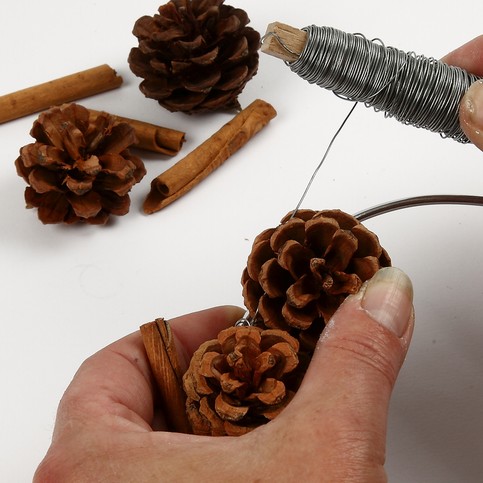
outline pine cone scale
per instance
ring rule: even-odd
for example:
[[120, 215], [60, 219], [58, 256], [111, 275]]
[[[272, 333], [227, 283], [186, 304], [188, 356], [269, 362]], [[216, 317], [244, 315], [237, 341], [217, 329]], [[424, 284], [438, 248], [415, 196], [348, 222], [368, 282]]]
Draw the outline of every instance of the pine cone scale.
[[128, 213], [130, 206], [130, 199], [128, 195], [120, 196], [112, 192], [108, 191], [104, 191], [101, 195], [101, 200], [103, 211], [106, 215], [106, 217], [108, 213], [118, 216], [122, 216]]
[[359, 275], [354, 273], [350, 274], [343, 272], [333, 272], [333, 282], [331, 287], [326, 292], [331, 295], [349, 294], [353, 294], [358, 292], [362, 285], [362, 281]]
[[329, 245], [323, 257], [329, 270], [334, 271], [340, 271], [346, 269], [349, 263], [356, 251], [358, 246], [357, 238], [349, 231], [345, 230], [339, 230], [333, 234], [332, 242]]
[[59, 223], [64, 220], [68, 213], [69, 209], [69, 205], [62, 193], [50, 191], [50, 192], [43, 194], [38, 194], [32, 188], [27, 187], [25, 191], [25, 197], [26, 203], [28, 208], [38, 207], [39, 217], [41, 220], [45, 220], [44, 223]]
[[359, 258], [363, 258], [367, 256], [373, 256], [380, 257], [382, 253], [382, 248], [379, 243], [377, 238], [374, 233], [370, 232], [367, 228], [362, 225], [357, 225], [352, 228], [353, 235], [354, 234], [358, 241], [358, 247], [354, 255], [354, 256]]
[[30, 171], [28, 178], [29, 183], [35, 191], [41, 194], [46, 193], [50, 191], [62, 191], [56, 187], [57, 181], [57, 177], [55, 173], [46, 170], [41, 168], [35, 168]]
[[287, 289], [286, 294], [287, 302], [293, 307], [300, 309], [304, 308], [311, 302], [318, 299], [320, 291], [322, 288], [322, 284], [318, 284], [315, 279], [315, 278], [307, 274], [304, 274]]
[[285, 223], [280, 225], [274, 232], [270, 239], [270, 246], [273, 252], [278, 252], [286, 242], [290, 240], [300, 242], [298, 243], [303, 244], [305, 240], [305, 223], [301, 220], [297, 218], [293, 218]]
[[306, 233], [307, 245], [320, 253], [325, 253], [326, 250], [339, 226], [335, 219], [329, 218], [325, 218], [322, 220], [315, 218], [306, 222]]
[[76, 215], [81, 218], [93, 218], [97, 216], [102, 209], [101, 198], [99, 194], [91, 191], [81, 196], [77, 195], [73, 193], [69, 193], [67, 197], [69, 202], [73, 209]]
[[67, 175], [64, 181], [67, 187], [71, 191], [76, 195], [80, 196], [85, 194], [92, 189], [93, 181], [94, 178], [89, 179], [79, 180], [73, 178]]
[[107, 155], [120, 155], [124, 152], [137, 141], [136, 135], [134, 129], [132, 129], [130, 125], [126, 123], [120, 123], [113, 126], [106, 127], [105, 131], [102, 133], [103, 135], [102, 143], [97, 147], [100, 149]]
[[279, 329], [283, 330], [286, 328], [286, 324], [282, 314], [283, 307], [285, 302], [283, 297], [270, 298], [270, 297], [262, 291], [262, 295], [258, 300], [258, 304], [253, 302], [251, 306], [246, 308], [254, 308], [252, 313], [255, 314], [257, 309], [266, 326], [273, 329]]
[[230, 421], [231, 422], [236, 422], [240, 421], [244, 417], [245, 417], [249, 410], [249, 406], [237, 406], [234, 400], [230, 400], [229, 396], [222, 392], [216, 397], [215, 402], [215, 410], [221, 419]]
[[206, 74], [202, 73], [198, 73], [197, 77], [188, 78], [183, 81], [183, 86], [187, 91], [199, 93], [208, 94], [212, 89], [215, 84], [220, 80], [221, 76], [221, 72], [217, 71], [213, 71]]
[[248, 75], [249, 71], [247, 66], [238, 66], [231, 70], [224, 73], [223, 77], [220, 82], [218, 82], [217, 88], [221, 91], [231, 91], [236, 88], [243, 83], [245, 79]]
[[89, 176], [95, 177], [102, 171], [102, 167], [100, 163], [100, 159], [95, 155], [91, 155], [85, 159], [80, 159], [74, 162], [73, 168]]
[[252, 257], [247, 265], [248, 274], [253, 280], [257, 279], [260, 274], [261, 268], [265, 262], [267, 262], [272, 256], [273, 251], [271, 249], [269, 240], [264, 240], [256, 241], [256, 239], [252, 251]]
[[[219, 48], [217, 45], [215, 48], [197, 57], [193, 57], [190, 59], [192, 63], [196, 64], [201, 66], [210, 65], [217, 59], [219, 52]], [[185, 63], [185, 65], [189, 66], [190, 64], [189, 63]]]
[[367, 256], [363, 258], [354, 258], [351, 262], [351, 269], [354, 273], [358, 275], [363, 282], [369, 279], [379, 268], [380, 263], [378, 258], [375, 256]]
[[[245, 57], [249, 54], [249, 45], [247, 37], [243, 37], [237, 41], [239, 42], [234, 46], [233, 51], [228, 59], [229, 61], [233, 62], [241, 59]], [[247, 72], [248, 71], [248, 67], [246, 67]]]
[[259, 283], [264, 292], [271, 297], [282, 297], [290, 286], [292, 279], [284, 268], [273, 259], [270, 259], [262, 265], [259, 274]]
[[319, 311], [316, 303], [309, 303], [304, 306], [299, 308], [293, 305], [287, 300], [287, 302], [283, 304], [281, 311], [281, 318], [283, 322], [280, 323], [280, 327], [283, 327], [283, 330], [289, 330], [293, 328], [297, 330], [306, 330], [310, 328], [314, 322], [318, 321]]
[[310, 266], [310, 262], [314, 256], [314, 252], [310, 249], [299, 242], [295, 240], [288, 240], [283, 245], [279, 251], [278, 264], [283, 268], [290, 273], [291, 277], [296, 280], [306, 272]]

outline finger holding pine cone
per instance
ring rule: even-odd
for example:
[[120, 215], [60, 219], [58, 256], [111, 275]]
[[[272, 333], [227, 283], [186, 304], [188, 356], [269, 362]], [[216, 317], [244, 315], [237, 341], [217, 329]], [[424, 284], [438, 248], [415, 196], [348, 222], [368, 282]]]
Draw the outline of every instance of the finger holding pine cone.
[[242, 276], [243, 296], [250, 315], [267, 327], [286, 330], [299, 339], [302, 346], [311, 353], [321, 332], [330, 318], [347, 296], [357, 292], [363, 283], [374, 275], [378, 269], [392, 264], [387, 253], [381, 246], [377, 236], [352, 216], [340, 210], [298, 210], [294, 217], [291, 212], [285, 216], [278, 227], [265, 230], [255, 240]]
[[217, 339], [206, 342], [195, 352], [183, 380], [187, 397], [186, 411], [194, 433], [213, 435], [242, 435], [271, 420], [285, 408], [298, 389], [313, 355], [317, 341], [330, 318], [347, 296], [358, 292], [364, 282], [371, 278], [378, 270], [391, 264], [388, 254], [381, 246], [377, 236], [352, 216], [339, 210], [316, 211], [307, 209], [287, 214], [278, 227], [265, 230], [255, 238], [242, 278], [243, 296], [254, 326], [246, 327], [235, 326], [220, 332]]

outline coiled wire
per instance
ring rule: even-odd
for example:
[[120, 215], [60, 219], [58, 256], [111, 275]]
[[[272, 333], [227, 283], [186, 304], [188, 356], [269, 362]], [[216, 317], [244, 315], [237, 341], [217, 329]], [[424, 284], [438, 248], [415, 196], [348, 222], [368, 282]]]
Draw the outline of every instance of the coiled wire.
[[458, 116], [460, 102], [465, 92], [479, 77], [469, 73], [458, 67], [448, 65], [435, 59], [409, 53], [371, 41], [359, 34], [349, 34], [330, 27], [320, 27], [313, 25], [303, 29], [308, 35], [304, 49], [296, 61], [287, 63], [293, 72], [309, 82], [330, 90], [339, 96], [352, 101], [361, 102], [377, 111], [383, 111], [386, 117], [393, 117], [405, 124], [429, 130], [462, 143], [470, 142], [461, 129]]

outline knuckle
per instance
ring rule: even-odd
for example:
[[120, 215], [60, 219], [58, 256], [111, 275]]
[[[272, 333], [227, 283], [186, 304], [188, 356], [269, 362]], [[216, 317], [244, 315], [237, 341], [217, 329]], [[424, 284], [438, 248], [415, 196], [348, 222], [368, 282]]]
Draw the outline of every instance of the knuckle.
[[363, 369], [378, 374], [384, 378], [392, 387], [397, 377], [402, 360], [402, 354], [401, 345], [395, 340], [388, 338], [387, 332], [380, 330], [375, 330], [369, 333], [360, 333], [340, 335], [332, 339], [326, 341], [327, 345], [338, 352], [347, 353], [347, 358], [359, 365]]

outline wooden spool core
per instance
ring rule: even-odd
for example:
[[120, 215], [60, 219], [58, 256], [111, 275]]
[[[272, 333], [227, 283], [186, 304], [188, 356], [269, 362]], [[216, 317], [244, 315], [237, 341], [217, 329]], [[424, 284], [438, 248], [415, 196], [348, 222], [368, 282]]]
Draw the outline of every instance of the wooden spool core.
[[268, 25], [265, 39], [261, 47], [261, 51], [268, 54], [289, 62], [296, 61], [303, 50], [307, 40], [307, 32], [279, 22], [275, 22]]

